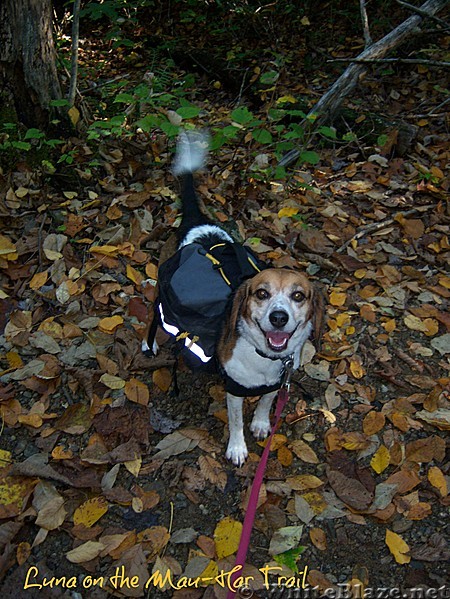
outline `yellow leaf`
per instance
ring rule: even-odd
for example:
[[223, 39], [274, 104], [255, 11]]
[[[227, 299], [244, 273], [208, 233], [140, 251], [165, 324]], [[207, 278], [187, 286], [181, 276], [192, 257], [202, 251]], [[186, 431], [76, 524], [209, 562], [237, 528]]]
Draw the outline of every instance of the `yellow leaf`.
[[236, 552], [238, 548], [243, 525], [230, 517], [226, 517], [217, 524], [214, 533], [214, 538], [217, 555], [219, 559], [230, 556]]
[[8, 464], [12, 462], [12, 453], [6, 450], [0, 449], [0, 469], [5, 467]]
[[289, 477], [286, 481], [293, 490], [300, 491], [304, 491], [310, 489], [318, 488], [325, 483], [317, 477], [313, 475], [306, 475], [296, 475]]
[[444, 475], [438, 467], [434, 466], [429, 468], [428, 475], [428, 479], [432, 486], [438, 489], [441, 496], [446, 497], [448, 493], [448, 488], [446, 479]]
[[151, 263], [147, 263], [145, 267], [145, 272], [148, 277], [153, 280], [157, 280], [158, 271], [158, 267], [155, 265]]
[[390, 551], [394, 557], [397, 563], [402, 564], [408, 563], [411, 561], [411, 557], [409, 555], [405, 555], [410, 551], [408, 544], [403, 540], [401, 536], [393, 532], [386, 528], [386, 534], [385, 541]]
[[115, 331], [118, 326], [122, 325], [124, 321], [122, 317], [117, 315], [110, 317], [106, 317], [101, 320], [98, 325], [99, 330], [105, 333], [111, 334]]
[[142, 274], [130, 265], [128, 264], [126, 268], [126, 276], [133, 282], [139, 286], [142, 282], [144, 278]]
[[[271, 443], [271, 451], [273, 451], [278, 450], [278, 449], [286, 444], [288, 440], [286, 436], [281, 434], [277, 433], [273, 435]], [[263, 440], [265, 441], [258, 442], [258, 445], [264, 447], [268, 444], [268, 439]]]
[[46, 282], [48, 278], [48, 271], [41, 271], [43, 272], [36, 273], [32, 278], [29, 284], [30, 288], [34, 290], [37, 290], [41, 288]]
[[307, 16], [303, 16], [305, 17], [302, 17], [301, 22], [302, 25], [307, 26], [311, 25], [311, 24]]
[[92, 246], [89, 251], [92, 253], [94, 253], [109, 256], [114, 256], [118, 255], [120, 249], [116, 246], [106, 245], [103, 246]]
[[289, 102], [290, 103], [295, 104], [297, 101], [295, 97], [291, 95], [286, 95], [277, 99], [276, 103], [285, 103]]
[[361, 359], [359, 357], [355, 356], [350, 361], [350, 371], [354, 378], [359, 379], [365, 376], [366, 372], [364, 368], [361, 363]]
[[124, 388], [126, 383], [122, 378], [105, 373], [101, 376], [99, 380], [106, 386], [111, 389], [118, 390], [118, 389], [122, 389]]
[[73, 515], [73, 521], [75, 525], [82, 524], [88, 528], [92, 527], [108, 510], [108, 506], [105, 498], [100, 496], [88, 500], [81, 504], [75, 511]]
[[21, 358], [17, 352], [13, 351], [6, 352], [6, 356], [10, 369], [17, 369], [23, 367], [23, 362]]
[[201, 574], [200, 577], [202, 581], [206, 581], [203, 584], [209, 585], [214, 584], [219, 572], [217, 563], [211, 559], [208, 564]]
[[330, 294], [330, 298], [329, 300], [331, 305], [336, 306], [342, 306], [344, 305], [347, 298], [347, 294], [342, 292], [334, 291]]
[[34, 428], [39, 428], [42, 426], [43, 422], [42, 418], [39, 414], [35, 413], [31, 413], [29, 414], [22, 414], [18, 416], [18, 422]]
[[326, 533], [320, 528], [315, 527], [310, 530], [310, 537], [312, 542], [319, 550], [324, 551], [326, 550], [327, 546]]
[[372, 458], [370, 464], [374, 471], [378, 474], [382, 473], [388, 466], [390, 462], [390, 453], [387, 447], [381, 445]]
[[68, 110], [68, 114], [71, 121], [74, 127], [76, 126], [80, 118], [80, 113], [78, 109], [74, 106], [73, 106]]
[[6, 237], [2, 235], [0, 235], [0, 255], [3, 256], [16, 253], [16, 246]]
[[295, 207], [285, 207], [281, 209], [280, 209], [278, 213], [278, 218], [289, 217], [291, 217], [299, 212], [299, 209]]
[[70, 449], [66, 450], [63, 445], [58, 445], [53, 449], [51, 454], [53, 459], [59, 460], [68, 459], [72, 459], [73, 457], [73, 453]]
[[384, 328], [387, 333], [389, 333], [393, 332], [396, 328], [396, 323], [395, 319], [390, 319], [383, 323], [382, 322], [382, 327]]
[[161, 391], [166, 392], [170, 388], [172, 381], [172, 376], [170, 370], [166, 368], [162, 368], [154, 371], [152, 377], [153, 382]]
[[137, 477], [141, 468], [142, 464], [142, 458], [137, 456], [134, 460], [130, 461], [124, 462], [124, 465], [128, 471], [136, 477]]

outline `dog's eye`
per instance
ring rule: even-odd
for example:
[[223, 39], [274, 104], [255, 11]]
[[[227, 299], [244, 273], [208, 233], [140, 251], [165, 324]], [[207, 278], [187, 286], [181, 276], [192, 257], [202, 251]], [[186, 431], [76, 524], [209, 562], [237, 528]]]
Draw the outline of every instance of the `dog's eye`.
[[262, 289], [258, 289], [255, 293], [255, 296], [260, 300], [265, 300], [269, 298], [270, 297], [269, 292], [264, 289], [260, 288]]
[[295, 291], [291, 296], [293, 300], [297, 302], [301, 302], [305, 299], [305, 295], [300, 291]]

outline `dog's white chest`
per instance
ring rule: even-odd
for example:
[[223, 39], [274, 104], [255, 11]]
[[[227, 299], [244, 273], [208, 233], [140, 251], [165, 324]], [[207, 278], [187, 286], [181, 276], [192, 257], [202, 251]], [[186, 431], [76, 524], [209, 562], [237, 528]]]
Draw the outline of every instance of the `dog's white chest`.
[[237, 341], [230, 359], [222, 364], [227, 375], [239, 384], [249, 388], [274, 385], [280, 380], [283, 367], [282, 360], [273, 360], [262, 357], [255, 351], [255, 347], [244, 338], [240, 337]]

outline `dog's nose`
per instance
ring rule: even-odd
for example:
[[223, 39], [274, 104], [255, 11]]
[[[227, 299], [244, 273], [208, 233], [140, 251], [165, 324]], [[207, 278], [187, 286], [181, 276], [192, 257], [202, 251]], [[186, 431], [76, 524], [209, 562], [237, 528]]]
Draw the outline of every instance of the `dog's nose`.
[[289, 320], [289, 316], [285, 311], [281, 310], [278, 310], [274, 311], [269, 315], [269, 319], [272, 325], [277, 328], [281, 328], [285, 326]]

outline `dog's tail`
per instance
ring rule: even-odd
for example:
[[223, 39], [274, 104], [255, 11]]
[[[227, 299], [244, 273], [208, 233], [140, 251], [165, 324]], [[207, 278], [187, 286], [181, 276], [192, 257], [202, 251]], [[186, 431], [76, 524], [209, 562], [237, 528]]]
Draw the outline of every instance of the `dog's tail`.
[[201, 212], [197, 195], [195, 190], [193, 174], [204, 166], [208, 150], [209, 138], [208, 134], [204, 132], [194, 131], [180, 133], [178, 141], [177, 148], [172, 170], [175, 175], [181, 178], [182, 186], [182, 209], [183, 213], [182, 220], [179, 230], [179, 234], [183, 236], [185, 232], [193, 227], [209, 223], [207, 218]]

